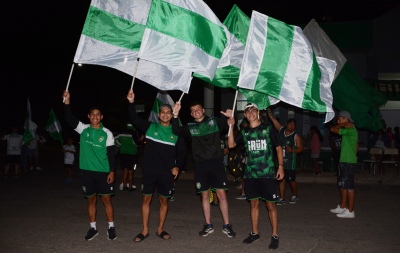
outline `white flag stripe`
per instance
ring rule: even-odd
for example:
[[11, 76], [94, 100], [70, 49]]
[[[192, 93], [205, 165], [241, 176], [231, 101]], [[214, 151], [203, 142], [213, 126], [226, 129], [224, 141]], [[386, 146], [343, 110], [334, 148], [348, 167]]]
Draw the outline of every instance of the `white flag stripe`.
[[303, 30], [304, 35], [308, 38], [313, 47], [314, 52], [316, 56], [322, 57], [333, 60], [337, 63], [335, 75], [335, 79], [342, 69], [347, 60], [345, 57], [337, 47], [331, 40], [327, 34], [321, 29], [316, 21], [312, 19]]
[[232, 34], [231, 35], [231, 51], [229, 52], [230, 60], [230, 65], [235, 67], [239, 69], [241, 68], [243, 58], [245, 47], [242, 42], [238, 39]]
[[330, 71], [336, 68], [336, 62], [325, 58], [320, 57], [316, 57], [316, 59], [319, 65], [322, 75], [321, 74], [320, 89], [320, 95], [321, 99], [326, 105], [326, 113], [325, 122], [329, 122], [333, 119], [335, 115], [334, 111], [332, 107], [333, 96], [332, 94], [331, 87], [334, 77], [334, 71]]
[[[307, 86], [307, 82], [313, 65], [313, 52], [311, 46], [302, 33], [301, 29], [298, 27], [294, 27], [294, 32], [293, 43], [291, 49], [288, 65], [282, 85], [281, 92], [279, 97], [281, 100], [287, 102], [285, 101], [289, 100], [284, 98], [290, 98], [292, 103], [300, 105], [302, 104], [304, 96], [304, 92]], [[308, 47], [307, 51], [303, 50]]]
[[267, 37], [266, 39], [267, 29], [267, 16], [260, 16], [260, 19], [255, 22], [251, 21], [245, 47], [244, 56], [242, 63], [242, 66], [246, 66], [246, 68], [241, 68], [239, 77], [238, 86], [244, 88], [254, 90], [256, 83], [262, 64], [265, 48]]
[[127, 20], [133, 21], [133, 22], [145, 25], [147, 21], [148, 15], [152, 0], [136, 0], [132, 1], [120, 0], [92, 0], [91, 5], [98, 8], [120, 17]]
[[[219, 59], [212, 57], [199, 48], [192, 44], [149, 29], [145, 29], [139, 54], [139, 58], [143, 58], [143, 54], [145, 54], [145, 59], [157, 59], [157, 62], [161, 64], [177, 68], [182, 68], [208, 77], [211, 79], [213, 78], [207, 70], [216, 69], [219, 64]], [[201, 66], [202, 71], [200, 71], [198, 66]], [[160, 52], [164, 52], [161, 56]]]

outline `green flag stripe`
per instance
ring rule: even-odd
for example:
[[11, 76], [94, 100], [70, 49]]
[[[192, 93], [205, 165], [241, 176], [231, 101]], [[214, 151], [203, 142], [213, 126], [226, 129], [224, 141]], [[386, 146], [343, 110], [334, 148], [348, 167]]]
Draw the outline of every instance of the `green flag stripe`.
[[86, 20], [84, 26], [82, 33], [83, 34], [94, 39], [110, 44], [123, 48], [129, 49], [135, 51], [139, 51], [141, 43], [141, 39], [143, 36], [145, 26], [122, 18], [117, 16], [95, 7], [90, 6]]
[[159, 114], [160, 107], [163, 103], [160, 99], [156, 98], [153, 104], [152, 111], [153, 112], [157, 115]]
[[246, 45], [246, 42], [249, 29], [250, 25], [250, 18], [240, 10], [238, 6], [235, 4], [233, 8], [231, 10], [227, 17], [224, 21], [224, 26], [225, 24], [229, 32], [233, 34], [243, 45]]
[[236, 67], [232, 66], [228, 66], [221, 68], [217, 69], [217, 70], [212, 81], [207, 77], [200, 75], [196, 73], [193, 73], [193, 76], [221, 88], [231, 88], [236, 89], [236, 86], [238, 82], [239, 75], [240, 69]]
[[313, 63], [311, 69], [304, 92], [303, 101], [301, 107], [305, 109], [309, 109], [315, 111], [322, 112], [326, 112], [326, 107], [325, 103], [321, 100], [320, 92], [321, 92], [320, 86], [321, 74], [318, 63], [316, 60], [315, 54], [313, 57]]
[[[189, 10], [161, 1], [153, 1], [151, 7], [147, 24], [147, 28], [167, 35], [192, 44], [200, 48], [209, 55], [218, 59], [222, 57], [227, 40], [224, 28], [210, 21], [198, 14]], [[215, 43], [215, 38], [223, 38], [224, 43]], [[202, 31], [201, 34], [194, 32], [195, 30]]]
[[[268, 94], [277, 98], [278, 98], [281, 92], [281, 88], [288, 65], [293, 41], [294, 31], [293, 27], [272, 18], [267, 18], [267, 39], [264, 51], [264, 56], [256, 83], [263, 83], [265, 87], [272, 87], [268, 89]], [[279, 38], [285, 38], [283, 40]]]

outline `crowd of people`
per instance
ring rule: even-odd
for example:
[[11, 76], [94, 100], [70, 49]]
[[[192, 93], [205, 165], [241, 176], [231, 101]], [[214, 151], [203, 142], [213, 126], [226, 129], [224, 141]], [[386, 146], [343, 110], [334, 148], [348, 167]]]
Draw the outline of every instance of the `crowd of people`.
[[[133, 183], [134, 175], [138, 163], [139, 149], [145, 137], [146, 143], [141, 163], [142, 175], [141, 193], [142, 197], [141, 211], [142, 221], [142, 231], [134, 238], [134, 242], [139, 243], [146, 239], [150, 234], [149, 219], [153, 194], [158, 194], [159, 210], [159, 223], [155, 234], [166, 241], [172, 237], [165, 229], [169, 201], [173, 200], [175, 181], [184, 168], [187, 154], [186, 141], [190, 142], [194, 163], [194, 182], [197, 193], [200, 197], [205, 224], [199, 232], [199, 236], [205, 237], [216, 231], [211, 217], [212, 205], [219, 207], [223, 223], [221, 231], [230, 238], [237, 236], [229, 217], [229, 205], [226, 193], [228, 188], [227, 170], [239, 180], [237, 187], [241, 192], [237, 199], [248, 200], [250, 209], [251, 231], [242, 243], [249, 244], [260, 239], [259, 228], [259, 202], [263, 201], [268, 212], [271, 229], [270, 249], [276, 249], [279, 245], [277, 205], [286, 204], [285, 186], [289, 183], [291, 194], [288, 203], [295, 204], [300, 200], [296, 179], [297, 157], [304, 152], [303, 139], [296, 130], [296, 120], [290, 117], [284, 126], [269, 108], [265, 111], [259, 110], [256, 104], [250, 103], [244, 107], [244, 118], [238, 127], [230, 109], [221, 112], [221, 117], [208, 117], [201, 103], [193, 102], [190, 106], [190, 114], [194, 120], [182, 126], [178, 119], [181, 108], [180, 101], [173, 105], [164, 104], [159, 107], [159, 123], [147, 121], [137, 115], [134, 104], [135, 94], [132, 89], [127, 94], [128, 106], [128, 123], [125, 131], [114, 137], [113, 133], [102, 124], [103, 114], [99, 107], [90, 108], [87, 116], [90, 124], [85, 124], [72, 115], [70, 92], [65, 91], [63, 95], [66, 123], [80, 135], [79, 148], [74, 146], [73, 139], [69, 137], [62, 149], [64, 153], [64, 164], [67, 176], [66, 183], [71, 183], [75, 158], [79, 152], [79, 166], [82, 183], [82, 192], [87, 201], [89, 229], [84, 238], [89, 241], [98, 236], [97, 225], [97, 199], [100, 198], [104, 206], [108, 225], [108, 240], [117, 239], [112, 198], [115, 191], [116, 147], [121, 164], [122, 176], [119, 188], [131, 192], [137, 188]], [[329, 143], [332, 149], [332, 156], [337, 168], [337, 178], [340, 200], [336, 208], [329, 210], [340, 218], [355, 218], [355, 191], [354, 174], [357, 162], [358, 142], [358, 134], [349, 111], [340, 111], [336, 123], [330, 125]], [[2, 140], [7, 141], [7, 156], [4, 177], [7, 178], [13, 166], [15, 172], [15, 176], [19, 176], [22, 150], [22, 135], [18, 134], [18, 129], [14, 127], [12, 133], [3, 135]], [[323, 137], [317, 126], [310, 126], [310, 156], [314, 175], [322, 175], [318, 163]], [[399, 147], [400, 140], [399, 127], [394, 127], [394, 134], [389, 126], [385, 131], [380, 131], [371, 138], [374, 146], [391, 147]], [[37, 136], [32, 144], [26, 145], [29, 162], [25, 170], [40, 170], [37, 149], [40, 140]]]

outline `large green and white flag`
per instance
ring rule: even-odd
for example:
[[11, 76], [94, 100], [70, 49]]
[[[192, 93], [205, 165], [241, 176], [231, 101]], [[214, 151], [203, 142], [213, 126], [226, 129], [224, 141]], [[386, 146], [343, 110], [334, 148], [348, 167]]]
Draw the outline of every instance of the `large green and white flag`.
[[194, 72], [212, 79], [218, 66], [223, 67], [229, 65], [229, 58], [228, 53], [230, 49], [230, 39], [226, 28], [208, 6], [201, 0], [153, 0], [146, 25], [140, 50], [139, 57], [143, 59], [161, 64]]
[[49, 115], [49, 118], [45, 126], [45, 130], [48, 131], [51, 138], [55, 140], [60, 140], [62, 144], [63, 142], [63, 140], [61, 132], [61, 127], [60, 123], [55, 114], [52, 108]]
[[346, 58], [328, 36], [321, 28], [315, 20], [311, 20], [303, 30], [304, 34], [308, 39], [312, 46], [316, 55], [330, 59], [337, 62], [337, 66], [335, 75], [335, 79], [331, 87], [333, 96], [333, 106], [339, 110], [348, 110], [357, 127], [362, 128], [369, 129], [374, 132], [382, 129], [383, 125], [380, 119], [380, 114], [379, 107], [387, 102], [387, 98], [375, 89], [368, 83], [360, 77], [360, 76], [348, 63]]
[[[142, 43], [142, 39], [148, 16], [151, 0], [136, 0], [132, 1], [122, 0], [92, 0], [85, 22], [76, 53], [74, 58], [74, 62], [79, 63], [101, 65], [117, 69], [132, 76], [135, 75], [136, 66], [140, 47]], [[145, 82], [162, 90], [179, 90], [188, 93], [192, 77], [190, 71], [186, 71], [169, 66], [165, 66], [152, 62], [140, 59], [135, 77]]]
[[171, 108], [174, 104], [174, 102], [167, 92], [163, 91], [159, 91], [153, 104], [152, 110], [149, 116], [148, 120], [154, 122], [159, 123], [159, 116], [160, 106], [164, 104], [168, 104], [171, 105]]
[[31, 108], [29, 98], [28, 96], [27, 103], [27, 108], [25, 120], [24, 125], [25, 130], [22, 139], [22, 143], [25, 144], [29, 143], [30, 142], [35, 139], [36, 132], [37, 128], [37, 126], [32, 120]]
[[253, 90], [267, 94], [287, 103], [303, 109], [319, 112], [326, 112], [325, 122], [330, 121], [334, 116], [334, 112], [332, 106], [332, 94], [330, 89], [334, 76], [336, 65], [334, 61], [319, 57], [315, 57], [311, 46], [307, 39], [299, 27], [288, 25], [282, 22], [255, 11], [253, 11], [242, 65], [239, 80], [238, 87]]

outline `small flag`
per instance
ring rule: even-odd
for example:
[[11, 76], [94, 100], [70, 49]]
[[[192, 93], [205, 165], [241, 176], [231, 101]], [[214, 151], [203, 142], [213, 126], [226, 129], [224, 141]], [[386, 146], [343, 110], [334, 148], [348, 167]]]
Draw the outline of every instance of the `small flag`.
[[171, 105], [171, 108], [174, 104], [174, 102], [167, 92], [163, 91], [159, 91], [153, 104], [152, 110], [149, 116], [149, 119], [147, 120], [154, 122], [159, 123], [159, 114], [160, 106], [164, 104], [168, 104]]
[[32, 117], [30, 103], [29, 98], [28, 96], [27, 105], [27, 109], [25, 121], [24, 125], [25, 131], [22, 138], [22, 143], [23, 145], [28, 143], [35, 139], [36, 132], [37, 128], [37, 126], [31, 119]]
[[57, 118], [52, 108], [49, 115], [49, 118], [45, 126], [45, 130], [48, 131], [52, 139], [56, 140], [60, 140], [62, 144], [63, 142], [63, 140], [61, 132], [61, 127], [60, 123]]

